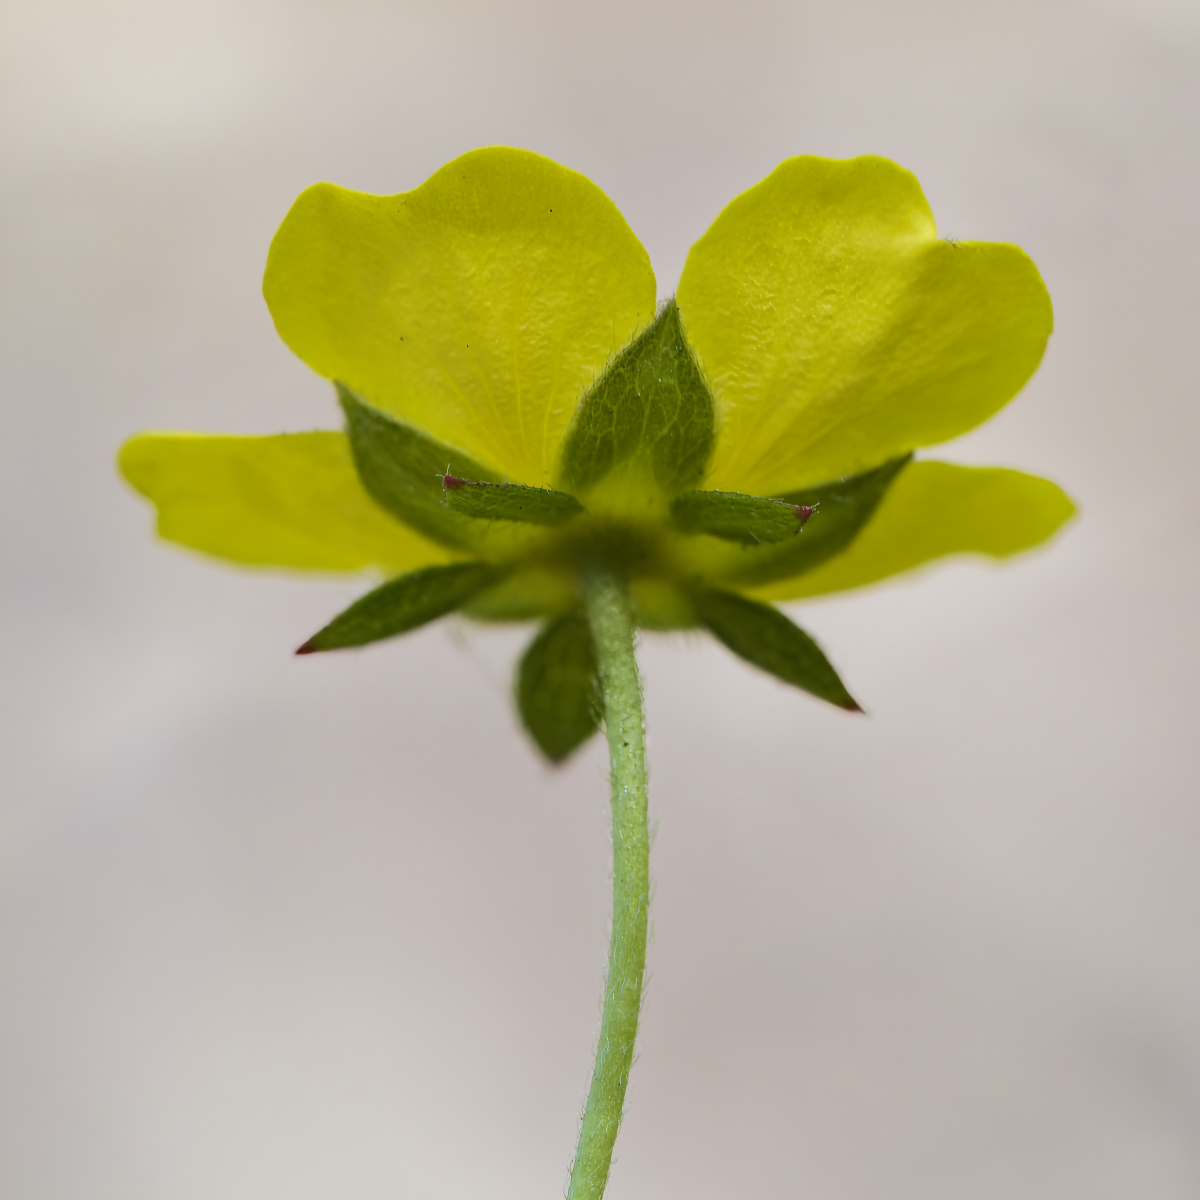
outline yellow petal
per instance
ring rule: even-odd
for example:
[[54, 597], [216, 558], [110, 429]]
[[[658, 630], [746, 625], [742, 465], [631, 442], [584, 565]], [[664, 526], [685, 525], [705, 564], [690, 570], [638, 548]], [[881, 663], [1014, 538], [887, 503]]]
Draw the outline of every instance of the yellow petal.
[[281, 337], [319, 374], [342, 380], [372, 403], [528, 485], [550, 485], [565, 431], [578, 399], [609, 360], [655, 312], [656, 287], [648, 256], [610, 199], [586, 178], [533, 153], [501, 147], [473, 151], [448, 164], [412, 192], [377, 197], [321, 183], [301, 194], [273, 239], [263, 291]]
[[863, 586], [949, 554], [971, 553], [1003, 558], [1030, 548], [1048, 539], [1076, 510], [1064, 492], [1048, 480], [1009, 469], [966, 467], [931, 461], [914, 462], [898, 475], [870, 520], [846, 551], [808, 573], [752, 590], [752, 594], [764, 599], [787, 600]]
[[255, 437], [151, 432], [132, 437], [120, 450], [118, 464], [128, 482], [157, 506], [160, 537], [239, 563], [321, 570], [354, 571], [373, 568], [389, 573], [448, 561], [455, 556], [390, 517], [366, 494], [358, 480], [346, 437], [338, 431]]
[[802, 157], [789, 160], [727, 207], [688, 254], [677, 297], [688, 337], [710, 379], [720, 418], [718, 441], [706, 486], [765, 496], [862, 471], [915, 448], [952, 438], [984, 420], [1015, 395], [1039, 363], [1053, 323], [1049, 298], [1035, 266], [1018, 247], [1000, 244], [939, 241], [931, 212], [915, 177], [895, 164], [875, 156], [844, 160]]

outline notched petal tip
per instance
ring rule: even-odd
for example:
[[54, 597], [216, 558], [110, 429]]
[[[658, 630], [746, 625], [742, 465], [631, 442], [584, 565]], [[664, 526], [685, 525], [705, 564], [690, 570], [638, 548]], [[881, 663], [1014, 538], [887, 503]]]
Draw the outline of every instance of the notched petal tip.
[[593, 376], [654, 312], [656, 285], [648, 255], [610, 198], [583, 176], [529, 151], [492, 147], [472, 151], [448, 164], [412, 191], [383, 197], [326, 185], [310, 189], [298, 199], [273, 239], [262, 288], [278, 332], [295, 353], [320, 374], [348, 382], [380, 408], [478, 460], [503, 463], [514, 478], [533, 485], [550, 481], [574, 403]]
[[915, 178], [896, 164], [874, 157], [840, 161], [805, 156], [790, 160], [730, 204], [689, 252], [677, 294], [688, 337], [714, 388], [722, 432], [706, 479], [709, 487], [760, 495], [849, 474], [912, 449], [945, 441], [982, 423], [1013, 397], [1038, 366], [1052, 325], [1052, 309], [1044, 283], [1027, 254], [1005, 243], [948, 243], [937, 238], [932, 214]]

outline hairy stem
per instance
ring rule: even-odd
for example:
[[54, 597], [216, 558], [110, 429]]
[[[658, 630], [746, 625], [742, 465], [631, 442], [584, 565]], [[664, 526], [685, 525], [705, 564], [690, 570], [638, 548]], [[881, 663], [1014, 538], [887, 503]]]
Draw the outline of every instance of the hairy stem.
[[609, 748], [612, 791], [613, 893], [612, 933], [602, 1019], [595, 1064], [568, 1190], [568, 1200], [600, 1200], [605, 1190], [631, 1066], [641, 1004], [647, 937], [649, 890], [647, 795], [641, 687], [634, 651], [634, 625], [625, 588], [613, 574], [595, 570], [585, 581], [585, 606], [595, 646]]

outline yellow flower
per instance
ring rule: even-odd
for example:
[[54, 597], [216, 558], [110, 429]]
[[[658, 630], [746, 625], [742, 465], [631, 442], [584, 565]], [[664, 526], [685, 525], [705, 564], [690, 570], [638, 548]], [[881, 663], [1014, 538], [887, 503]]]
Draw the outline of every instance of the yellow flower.
[[311, 368], [336, 383], [346, 430], [250, 437], [148, 432], [128, 441], [119, 458], [125, 478], [157, 504], [161, 536], [236, 562], [324, 571], [375, 571], [391, 578], [301, 647], [324, 650], [390, 636], [456, 609], [479, 618], [547, 621], [519, 669], [518, 692], [527, 726], [550, 757], [562, 758], [596, 727], [594, 662], [581, 606], [581, 572], [599, 559], [624, 579], [638, 624], [653, 629], [705, 626], [748, 660], [843, 707], [857, 707], [815, 644], [769, 603], [865, 585], [952, 552], [1006, 556], [1045, 541], [1074, 511], [1055, 484], [1011, 470], [961, 467], [911, 456], [978, 425], [1014, 396], [1039, 364], [1052, 324], [1051, 303], [1033, 262], [1013, 245], [942, 241], [915, 177], [886, 159], [793, 158], [733, 201], [689, 253], [675, 298], [658, 308], [650, 258], [611, 201], [586, 178], [529, 152], [497, 147], [464, 154], [410, 193], [375, 197], [320, 183], [300, 195], [271, 244], [263, 290], [280, 336]]
[[609, 199], [585, 178], [533, 154], [497, 147], [462, 156], [412, 192], [379, 198], [321, 184], [301, 194], [271, 244], [263, 290], [281, 337], [308, 365], [335, 383], [346, 430], [250, 438], [148, 433], [129, 440], [119, 458], [126, 479], [157, 504], [162, 536], [237, 562], [326, 571], [371, 571], [391, 576], [302, 645], [302, 653], [366, 644], [459, 609], [479, 618], [545, 621], [518, 668], [517, 694], [524, 723], [548, 757], [561, 760], [605, 721], [610, 751], [613, 812], [613, 933], [596, 1061], [569, 1185], [569, 1200], [602, 1200], [623, 1108], [643, 989], [649, 898], [649, 835], [641, 694], [633, 629], [704, 626], [745, 659], [843, 708], [858, 708], [818, 646], [770, 602], [861, 586], [956, 551], [1003, 557], [1046, 540], [1073, 512], [1055, 484], [1013, 471], [914, 460], [913, 451], [969, 430], [1011, 399], [1038, 365], [1052, 326], [1050, 302], [1034, 264], [1015, 246], [942, 242], [915, 178], [887, 160], [794, 158], [730, 204], [690, 252], [675, 298], [655, 310], [656, 285], [647, 254]]

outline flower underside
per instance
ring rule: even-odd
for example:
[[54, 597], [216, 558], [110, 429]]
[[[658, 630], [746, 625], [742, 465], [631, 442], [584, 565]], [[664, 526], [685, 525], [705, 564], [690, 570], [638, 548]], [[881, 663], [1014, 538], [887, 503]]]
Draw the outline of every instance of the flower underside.
[[274, 239], [263, 288], [281, 336], [312, 367], [335, 382], [346, 430], [259, 438], [145, 434], [125, 444], [120, 462], [127, 479], [158, 504], [161, 535], [240, 562], [314, 569], [381, 571], [390, 577], [302, 645], [304, 653], [368, 644], [457, 610], [479, 619], [545, 622], [518, 669], [517, 696], [527, 727], [548, 757], [560, 761], [597, 728], [595, 659], [581, 611], [583, 575], [598, 566], [625, 579], [639, 625], [656, 630], [703, 626], [745, 659], [841, 708], [858, 708], [815, 643], [769, 602], [863, 585], [952, 552], [1007, 555], [1045, 540], [1074, 510], [1055, 484], [1013, 471], [914, 460], [912, 451], [977, 425], [1015, 394], [1038, 364], [1051, 326], [1049, 301], [1035, 267], [1015, 246], [940, 242], [916, 180], [884, 159], [792, 159], [726, 209], [690, 253], [676, 296], [656, 310], [649, 258], [609, 200], [584, 178], [526, 152], [495, 148], [463, 156], [411, 193], [375, 198], [321, 184], [302, 195]]

